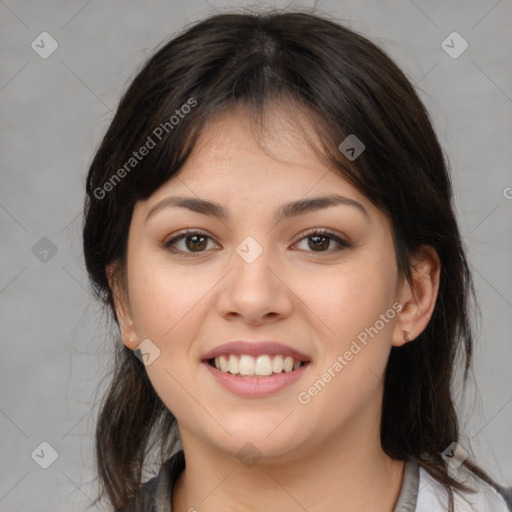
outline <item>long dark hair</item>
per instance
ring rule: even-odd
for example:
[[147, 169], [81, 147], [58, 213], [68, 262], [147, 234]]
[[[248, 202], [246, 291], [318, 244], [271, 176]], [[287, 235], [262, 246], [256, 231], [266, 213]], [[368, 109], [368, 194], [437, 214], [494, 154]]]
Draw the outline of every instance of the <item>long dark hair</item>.
[[[473, 337], [470, 314], [477, 300], [453, 207], [452, 187], [446, 161], [425, 108], [407, 77], [381, 49], [364, 37], [338, 23], [316, 14], [275, 11], [219, 14], [196, 23], [155, 51], [130, 84], [94, 157], [87, 176], [83, 238], [85, 261], [94, 291], [118, 322], [106, 270], [107, 263], [118, 262], [117, 281], [123, 284], [128, 232], [135, 203], [148, 197], [179, 171], [191, 152], [205, 122], [234, 103], [243, 103], [255, 118], [263, 119], [270, 101], [309, 112], [320, 141], [319, 155], [346, 177], [391, 218], [398, 272], [411, 283], [411, 256], [422, 244], [434, 247], [440, 257], [441, 271], [437, 302], [430, 323], [414, 341], [392, 349], [386, 369], [381, 428], [381, 445], [390, 458], [414, 460], [449, 489], [469, 490], [449, 475], [442, 453], [460, 434], [452, 393], [453, 378], [460, 375], [465, 384], [471, 364]], [[142, 483], [143, 470], [156, 445], [160, 447], [158, 459], [162, 463], [171, 453], [177, 440], [174, 417], [155, 393], [142, 363], [124, 344], [116, 342], [110, 386], [101, 406], [97, 423], [95, 452], [102, 488], [95, 503], [106, 495], [116, 509], [128, 502]], [[354, 163], [347, 160], [337, 147], [349, 134], [355, 134], [367, 147]], [[155, 144], [143, 159], [131, 160], [134, 151], [151, 142]], [[492, 480], [468, 458], [463, 464], [490, 484]]]

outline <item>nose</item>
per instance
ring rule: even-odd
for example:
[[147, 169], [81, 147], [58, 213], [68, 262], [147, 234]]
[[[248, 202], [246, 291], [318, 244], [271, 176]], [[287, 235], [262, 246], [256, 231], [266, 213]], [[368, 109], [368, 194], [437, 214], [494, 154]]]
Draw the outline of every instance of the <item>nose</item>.
[[217, 303], [219, 313], [227, 319], [241, 318], [246, 324], [257, 325], [278, 321], [289, 316], [293, 309], [293, 294], [283, 275], [282, 267], [277, 260], [277, 256], [270, 250], [266, 249], [249, 237], [247, 243], [241, 243], [233, 255], [231, 271], [227, 275], [220, 290]]

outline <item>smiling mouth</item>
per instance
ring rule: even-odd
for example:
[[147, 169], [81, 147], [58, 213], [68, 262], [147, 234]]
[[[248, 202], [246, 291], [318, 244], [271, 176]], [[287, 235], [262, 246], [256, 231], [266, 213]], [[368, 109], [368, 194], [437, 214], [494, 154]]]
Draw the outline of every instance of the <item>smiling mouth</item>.
[[222, 373], [226, 373], [238, 377], [269, 377], [281, 374], [291, 373], [311, 363], [308, 361], [301, 361], [290, 356], [274, 355], [267, 355], [265, 354], [255, 357], [243, 354], [240, 356], [233, 354], [213, 358], [209, 359], [205, 362]]

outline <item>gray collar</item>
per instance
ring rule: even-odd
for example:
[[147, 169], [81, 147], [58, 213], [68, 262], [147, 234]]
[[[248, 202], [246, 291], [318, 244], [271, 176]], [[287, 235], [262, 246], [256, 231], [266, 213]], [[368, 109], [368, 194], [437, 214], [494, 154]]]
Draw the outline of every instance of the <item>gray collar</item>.
[[418, 494], [419, 480], [419, 468], [418, 464], [408, 459], [405, 463], [402, 485], [398, 499], [392, 512], [414, 512], [416, 508]]

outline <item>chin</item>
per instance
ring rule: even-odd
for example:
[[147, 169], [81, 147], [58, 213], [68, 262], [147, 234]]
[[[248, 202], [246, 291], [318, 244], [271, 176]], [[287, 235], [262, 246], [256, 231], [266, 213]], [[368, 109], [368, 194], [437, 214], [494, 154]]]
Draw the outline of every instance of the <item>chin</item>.
[[211, 437], [211, 432], [208, 436], [210, 441], [218, 450], [238, 459], [257, 459], [261, 462], [275, 463], [289, 461], [298, 458], [303, 451], [305, 439], [298, 439], [297, 434], [297, 428], [283, 428], [282, 424], [276, 428], [279, 423], [274, 423], [264, 422], [259, 425], [244, 426], [241, 421], [231, 426], [226, 423], [225, 427], [234, 437], [230, 437], [225, 431], [221, 439]]

